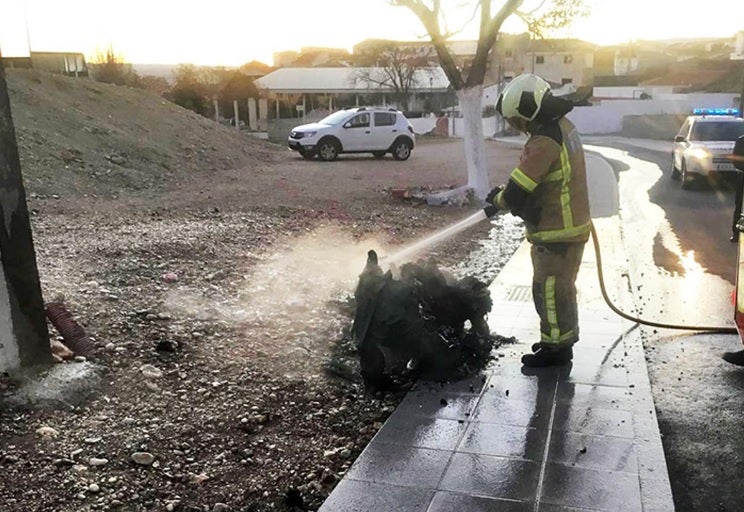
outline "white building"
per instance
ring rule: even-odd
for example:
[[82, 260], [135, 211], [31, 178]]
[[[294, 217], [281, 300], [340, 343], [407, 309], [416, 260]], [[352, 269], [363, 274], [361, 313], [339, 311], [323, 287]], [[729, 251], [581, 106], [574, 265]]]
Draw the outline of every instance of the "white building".
[[[390, 87], [377, 84], [377, 77], [381, 77], [383, 72], [382, 68], [344, 68], [284, 68], [278, 69], [256, 80], [255, 85], [265, 91], [274, 104], [277, 118], [285, 117], [287, 107], [301, 115], [314, 111], [332, 111], [345, 107], [376, 104], [402, 107], [396, 99], [396, 92]], [[441, 107], [449, 96], [449, 81], [440, 67], [417, 69], [413, 82], [408, 89], [407, 100], [407, 110], [435, 110], [426, 107], [436, 103]]]

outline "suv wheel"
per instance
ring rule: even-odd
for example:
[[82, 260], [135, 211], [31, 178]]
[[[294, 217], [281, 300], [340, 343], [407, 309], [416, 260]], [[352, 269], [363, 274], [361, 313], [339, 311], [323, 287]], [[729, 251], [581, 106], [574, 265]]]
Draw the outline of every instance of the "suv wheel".
[[685, 190], [689, 190], [693, 183], [693, 176], [689, 176], [687, 172], [687, 167], [686, 162], [683, 158], [681, 165], [681, 171], [680, 175], [681, 183], [681, 188]]
[[317, 146], [317, 154], [321, 160], [326, 161], [332, 161], [336, 159], [340, 151], [340, 147], [338, 141], [331, 139], [322, 139]]
[[681, 177], [680, 170], [676, 167], [675, 162], [674, 154], [672, 154], [671, 165], [671, 178], [676, 181], [680, 180]]
[[406, 160], [411, 156], [412, 145], [410, 141], [402, 138], [395, 141], [393, 145], [392, 152], [393, 157], [397, 160]]

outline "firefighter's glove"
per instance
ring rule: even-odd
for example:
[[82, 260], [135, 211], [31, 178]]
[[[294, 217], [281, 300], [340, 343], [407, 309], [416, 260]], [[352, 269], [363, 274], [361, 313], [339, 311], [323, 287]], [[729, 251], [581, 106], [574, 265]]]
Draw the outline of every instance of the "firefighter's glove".
[[500, 211], [500, 207], [497, 200], [497, 196], [503, 191], [504, 186], [497, 186], [490, 191], [486, 198], [487, 205], [484, 209], [484, 211], [488, 217], [492, 217]]

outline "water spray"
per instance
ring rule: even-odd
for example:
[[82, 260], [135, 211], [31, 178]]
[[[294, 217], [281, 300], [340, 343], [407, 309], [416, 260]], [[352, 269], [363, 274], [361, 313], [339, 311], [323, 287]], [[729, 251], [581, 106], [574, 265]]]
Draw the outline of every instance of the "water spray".
[[387, 263], [395, 263], [406, 259], [446, 240], [457, 234], [486, 219], [490, 218], [488, 206], [462, 220], [435, 233], [422, 240], [391, 255], [381, 258]]

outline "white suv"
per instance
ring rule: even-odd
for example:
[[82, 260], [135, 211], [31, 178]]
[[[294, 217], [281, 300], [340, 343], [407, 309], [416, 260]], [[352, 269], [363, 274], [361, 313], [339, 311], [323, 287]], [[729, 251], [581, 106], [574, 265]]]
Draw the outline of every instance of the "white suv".
[[[737, 117], [738, 110], [732, 109], [715, 109], [712, 116], [705, 111], [696, 115], [688, 116], [675, 138], [672, 153], [672, 179], [682, 180], [682, 188], [686, 189], [695, 177], [704, 176], [715, 173], [732, 173], [736, 171], [731, 157], [736, 139], [744, 134], [744, 119]], [[724, 113], [729, 115], [720, 115]]]
[[288, 138], [288, 145], [290, 149], [297, 151], [306, 159], [311, 159], [316, 155], [324, 161], [332, 161], [341, 153], [371, 153], [376, 157], [381, 157], [390, 152], [396, 160], [404, 160], [408, 159], [415, 144], [415, 134], [411, 124], [402, 113], [392, 108], [380, 107], [355, 107], [335, 112], [316, 123], [301, 125], [292, 129]]

